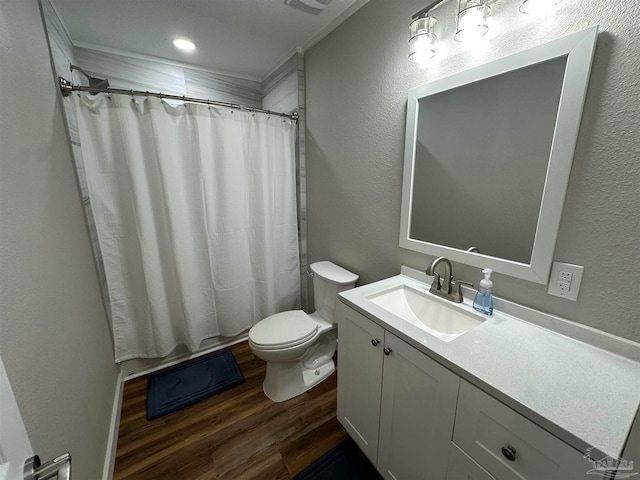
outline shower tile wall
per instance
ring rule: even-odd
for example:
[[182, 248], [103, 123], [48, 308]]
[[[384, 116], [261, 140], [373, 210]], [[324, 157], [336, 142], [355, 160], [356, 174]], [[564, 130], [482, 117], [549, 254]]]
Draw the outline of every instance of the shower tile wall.
[[270, 110], [289, 113], [297, 110], [299, 106], [298, 95], [298, 81], [297, 74], [299, 59], [302, 55], [296, 53], [265, 78], [262, 84], [263, 99], [262, 100], [263, 108]]
[[262, 91], [259, 82], [230, 76], [192, 69], [184, 69], [186, 89], [186, 94], [194, 97], [240, 104], [262, 108]]
[[307, 239], [306, 166], [306, 150], [305, 145], [306, 121], [305, 98], [305, 81], [304, 58], [303, 53], [299, 52], [297, 55], [297, 67], [296, 72], [297, 86], [298, 108], [299, 117], [297, 135], [297, 147], [296, 151], [298, 160], [298, 173], [297, 178], [299, 183], [298, 188], [299, 198], [298, 210], [299, 216], [300, 252], [301, 260], [301, 277], [302, 305], [305, 310], [310, 311], [310, 304], [307, 272], [308, 268]]
[[262, 89], [264, 96], [262, 101], [264, 109], [288, 113], [298, 110], [299, 117], [296, 144], [296, 151], [297, 189], [299, 237], [301, 288], [301, 301], [302, 307], [305, 311], [309, 311], [309, 300], [307, 266], [307, 231], [306, 208], [306, 174], [305, 151], [305, 111], [304, 104], [305, 100], [304, 83], [304, 53], [298, 52], [288, 59], [262, 82]]
[[70, 64], [74, 62], [73, 51], [73, 45], [65, 28], [48, 0], [43, 0], [41, 3], [43, 16], [46, 24], [48, 39], [51, 50], [54, 68], [58, 75], [69, 77], [71, 73]]
[[[90, 74], [104, 78], [108, 78], [111, 86], [118, 88], [156, 91], [176, 95], [186, 95], [183, 69], [177, 66], [101, 52], [78, 47], [74, 47], [74, 51], [77, 65]], [[82, 82], [86, 85], [86, 79]]]
[[139, 90], [160, 91], [167, 94], [182, 95], [257, 107], [262, 108], [262, 91], [260, 82], [188, 67], [175, 65], [141, 57], [110, 53], [76, 47], [74, 51], [77, 65], [89, 73], [104, 78], [108, 78], [111, 86], [119, 88]]

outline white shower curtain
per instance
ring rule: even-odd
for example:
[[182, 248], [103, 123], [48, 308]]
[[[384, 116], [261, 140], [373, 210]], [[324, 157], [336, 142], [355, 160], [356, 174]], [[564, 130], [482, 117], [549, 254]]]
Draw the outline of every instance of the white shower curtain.
[[182, 344], [195, 351], [204, 338], [238, 335], [263, 318], [278, 311], [299, 308], [300, 286], [297, 227], [294, 146], [295, 124], [281, 117], [192, 104], [174, 107], [154, 97], [140, 102], [123, 95], [98, 95], [74, 94], [88, 187], [106, 274], [111, 305], [116, 362], [137, 357], [163, 357]]

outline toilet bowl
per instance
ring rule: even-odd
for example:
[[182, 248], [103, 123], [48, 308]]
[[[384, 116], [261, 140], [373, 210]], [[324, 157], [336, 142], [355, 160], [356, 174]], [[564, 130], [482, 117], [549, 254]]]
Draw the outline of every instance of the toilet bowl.
[[337, 293], [354, 287], [359, 276], [327, 261], [311, 263], [316, 311], [308, 314], [301, 310], [286, 311], [272, 315], [262, 320], [249, 330], [249, 345], [254, 355], [267, 362], [266, 375], [263, 384], [263, 390], [267, 397], [276, 402], [280, 402], [290, 399], [307, 391], [331, 375], [336, 370], [333, 358], [336, 348], [335, 308], [338, 300]]

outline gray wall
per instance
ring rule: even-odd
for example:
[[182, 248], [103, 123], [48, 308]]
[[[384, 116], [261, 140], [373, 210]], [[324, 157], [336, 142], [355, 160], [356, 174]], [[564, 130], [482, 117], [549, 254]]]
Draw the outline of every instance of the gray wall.
[[[639, 342], [638, 296], [640, 280], [640, 187], [640, 166], [636, 156], [640, 150], [637, 113], [640, 97], [637, 80], [640, 75], [635, 34], [637, 27], [637, 0], [622, 0], [616, 3], [603, 0], [564, 1], [557, 12], [541, 19], [517, 13], [520, 0], [495, 2], [488, 20], [492, 30], [478, 45], [459, 44], [451, 40], [453, 19], [457, 2], [451, 1], [438, 8], [440, 51], [431, 67], [422, 68], [407, 61], [408, 24], [412, 15], [429, 2], [409, 0], [372, 0], [306, 54], [308, 238], [309, 262], [327, 258], [361, 275], [360, 283], [369, 283], [398, 273], [402, 264], [424, 269], [432, 257], [398, 248], [403, 150], [407, 93], [411, 88], [597, 24], [601, 28], [554, 259], [586, 266], [577, 303], [548, 295], [545, 286], [494, 274], [496, 295]], [[481, 278], [480, 269], [454, 264], [454, 276], [476, 282]]]
[[0, 210], [0, 351], [35, 450], [44, 460], [69, 450], [73, 458], [74, 478], [95, 479], [101, 477], [118, 370], [113, 362], [112, 345], [92, 259], [70, 152], [57, 97], [37, 0], [9, 0], [0, 2]]

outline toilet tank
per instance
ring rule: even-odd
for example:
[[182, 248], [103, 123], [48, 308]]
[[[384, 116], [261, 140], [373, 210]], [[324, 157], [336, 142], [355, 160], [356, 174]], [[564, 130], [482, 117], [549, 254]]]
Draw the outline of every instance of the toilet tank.
[[337, 294], [342, 291], [353, 288], [359, 276], [339, 266], [328, 261], [320, 261], [310, 265], [311, 270], [314, 274], [313, 278], [314, 300], [316, 312], [323, 318], [331, 323], [335, 323], [335, 309], [336, 305], [339, 300]]

